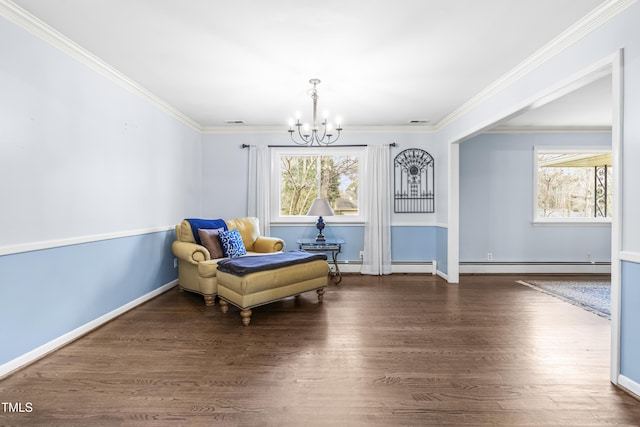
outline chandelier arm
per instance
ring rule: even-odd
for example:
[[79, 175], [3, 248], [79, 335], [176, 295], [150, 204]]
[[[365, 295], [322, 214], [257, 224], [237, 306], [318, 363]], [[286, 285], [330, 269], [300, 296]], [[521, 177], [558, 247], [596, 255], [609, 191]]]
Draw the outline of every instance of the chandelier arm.
[[329, 143], [333, 144], [334, 143], [340, 138], [341, 132], [340, 130], [337, 130], [337, 134], [335, 134], [335, 139], [334, 139]]
[[298, 126], [298, 133], [301, 140], [306, 144], [313, 141], [313, 130], [310, 131], [312, 132], [308, 135], [306, 135], [302, 134], [301, 130], [301, 126]]
[[[335, 143], [339, 138], [341, 134], [342, 128], [339, 126], [334, 129], [335, 132], [331, 134], [327, 134], [328, 124], [327, 120], [325, 119], [324, 123], [323, 121], [324, 129], [323, 136], [318, 140], [319, 144], [328, 145]], [[327, 142], [323, 142], [326, 136], [328, 138]], [[335, 139], [331, 139], [335, 137]]]
[[328, 141], [324, 142], [325, 136], [324, 134], [322, 138], [317, 140], [319, 145], [323, 145], [327, 146], [332, 144], [336, 142], [339, 138], [342, 132], [338, 131], [337, 130], [337, 134], [326, 135], [327, 140]]
[[323, 132], [322, 137], [319, 137], [319, 135], [317, 131], [315, 134], [315, 138], [319, 145], [322, 144], [326, 145], [327, 144], [322, 141], [324, 141], [327, 134], [327, 124], [326, 119], [322, 124], [323, 128]]
[[306, 136], [302, 134], [301, 130], [301, 126], [299, 123], [296, 125], [298, 134], [300, 141], [296, 140], [294, 136], [294, 130], [289, 130], [291, 137], [292, 141], [298, 145], [307, 145], [311, 142], [312, 144], [313, 140], [313, 133], [310, 135]]
[[294, 136], [294, 133], [292, 132], [290, 133], [291, 139], [296, 145], [307, 145], [307, 143], [303, 140], [302, 142], [297, 140]]

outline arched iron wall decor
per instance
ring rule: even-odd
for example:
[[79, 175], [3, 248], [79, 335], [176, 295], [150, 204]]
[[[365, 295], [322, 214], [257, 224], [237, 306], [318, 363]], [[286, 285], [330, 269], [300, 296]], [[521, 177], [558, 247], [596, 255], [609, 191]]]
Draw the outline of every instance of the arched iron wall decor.
[[406, 149], [399, 153], [394, 160], [394, 212], [399, 213], [432, 213], [435, 211], [434, 200], [434, 158], [427, 152], [420, 149]]

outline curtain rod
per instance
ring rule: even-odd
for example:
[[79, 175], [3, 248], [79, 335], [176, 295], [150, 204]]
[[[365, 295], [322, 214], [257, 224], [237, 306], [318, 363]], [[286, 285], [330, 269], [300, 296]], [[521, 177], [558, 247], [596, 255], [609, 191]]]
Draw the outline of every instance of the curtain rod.
[[[334, 147], [365, 147], [370, 146], [367, 144], [354, 144], [350, 145], [337, 145]], [[290, 145], [268, 145], [268, 148], [286, 148], [297, 147], [294, 145], [295, 146]], [[247, 144], [242, 144], [240, 148], [248, 148], [251, 146]], [[389, 147], [395, 147], [398, 145], [394, 142], [389, 144]], [[313, 147], [311, 146], [298, 146], [301, 147]], [[315, 147], [317, 146], [312, 146]]]

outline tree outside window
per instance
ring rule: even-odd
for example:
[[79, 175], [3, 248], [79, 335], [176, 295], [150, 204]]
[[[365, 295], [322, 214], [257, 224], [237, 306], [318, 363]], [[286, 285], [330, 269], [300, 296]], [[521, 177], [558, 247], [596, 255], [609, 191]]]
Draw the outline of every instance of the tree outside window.
[[548, 151], [538, 150], [536, 159], [537, 173], [537, 201], [536, 218], [540, 220], [551, 220], [556, 219], [565, 220], [604, 219], [612, 217], [613, 196], [613, 175], [612, 160], [610, 151], [605, 152], [585, 151]]
[[281, 155], [280, 160], [280, 216], [305, 216], [313, 201], [317, 198], [324, 198], [328, 200], [336, 215], [359, 215], [359, 189], [358, 185], [359, 171], [359, 160], [357, 155]]

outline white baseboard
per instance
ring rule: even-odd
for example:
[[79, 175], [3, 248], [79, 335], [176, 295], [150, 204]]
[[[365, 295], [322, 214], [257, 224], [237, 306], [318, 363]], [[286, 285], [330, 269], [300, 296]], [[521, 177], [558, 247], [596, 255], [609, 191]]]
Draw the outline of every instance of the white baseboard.
[[[432, 261], [417, 262], [401, 261], [392, 263], [392, 273], [395, 274], [409, 273], [430, 274], [436, 274], [436, 260]], [[362, 262], [349, 262], [341, 261], [343, 262], [338, 262], [339, 268], [342, 273], [361, 273]], [[334, 270], [333, 266], [330, 262], [330, 267]]]
[[627, 391], [635, 395], [636, 398], [640, 399], [640, 384], [622, 375], [618, 375], [618, 385], [622, 387]]
[[592, 263], [536, 262], [525, 262], [521, 263], [515, 262], [462, 262], [460, 265], [460, 274], [611, 274], [611, 267], [610, 263]]
[[95, 319], [43, 345], [15, 359], [0, 365], [0, 379], [16, 370], [21, 368], [64, 346], [128, 311], [160, 294], [165, 292], [173, 287], [177, 284], [178, 280], [176, 279], [118, 308]]
[[448, 275], [443, 272], [437, 269], [436, 274], [437, 275], [442, 278], [446, 281], [448, 282]]
[[[339, 268], [341, 273], [360, 273], [362, 267], [361, 262], [339, 262]], [[330, 262], [329, 264], [332, 271], [336, 271], [332, 263]]]
[[412, 262], [404, 262], [392, 263], [392, 273], [411, 273], [432, 274], [432, 275], [436, 274], [437, 269], [436, 266], [436, 261]]

